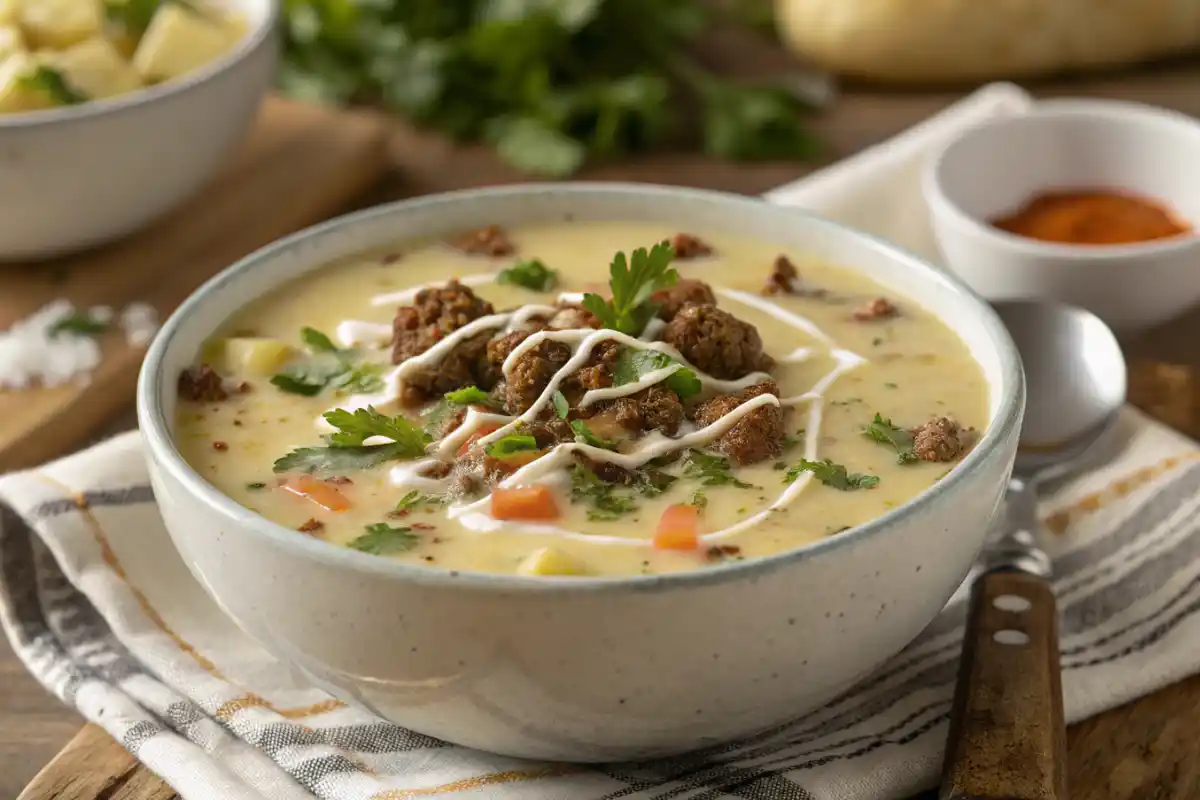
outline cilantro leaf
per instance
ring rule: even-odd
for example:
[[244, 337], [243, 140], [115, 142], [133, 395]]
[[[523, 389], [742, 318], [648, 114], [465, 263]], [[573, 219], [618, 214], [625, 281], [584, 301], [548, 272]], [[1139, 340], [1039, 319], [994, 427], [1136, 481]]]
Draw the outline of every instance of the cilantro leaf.
[[570, 425], [575, 434], [576, 441], [582, 443], [595, 447], [608, 450], [615, 450], [617, 446], [615, 442], [601, 438], [593, 432], [584, 420], [577, 420], [570, 421]]
[[314, 352], [323, 352], [338, 353], [342, 351], [333, 343], [329, 336], [322, 332], [313, 328], [305, 326], [301, 330], [301, 341]]
[[[663, 369], [678, 362], [665, 353], [655, 350], [646, 349], [624, 348], [619, 354], [613, 368], [613, 385], [618, 386], [636, 382], [655, 370]], [[685, 367], [681, 367], [662, 381], [683, 400], [700, 393], [703, 387], [694, 371]]]
[[732, 475], [730, 462], [727, 458], [702, 452], [697, 450], [689, 450], [684, 462], [684, 477], [700, 481], [701, 485], [706, 486], [730, 485], [740, 488], [758, 488], [741, 480]]
[[88, 96], [71, 85], [64, 74], [58, 69], [45, 65], [38, 65], [28, 73], [18, 78], [18, 85], [25, 91], [41, 93], [54, 104], [59, 106], [80, 104], [90, 100]]
[[630, 335], [639, 335], [658, 310], [659, 306], [649, 299], [654, 292], [671, 287], [678, 281], [678, 274], [671, 264], [674, 259], [674, 250], [665, 240], [648, 250], [644, 248], [635, 249], [627, 259], [623, 252], [616, 252], [610, 266], [610, 288], [613, 299], [607, 300], [594, 293], [586, 293], [580, 305], [598, 318], [604, 327]]
[[557, 283], [557, 272], [546, 267], [544, 263], [536, 258], [519, 262], [512, 267], [501, 270], [497, 276], [497, 283], [503, 284], [516, 285], [535, 291], [547, 292], [553, 289]]
[[891, 420], [883, 417], [877, 412], [872, 422], [863, 428], [863, 435], [875, 442], [892, 448], [896, 451], [898, 464], [914, 464], [918, 459], [913, 447], [914, 437], [910, 431], [894, 426]]
[[330, 444], [337, 447], [362, 446], [367, 438], [378, 436], [390, 439], [402, 447], [409, 457], [414, 458], [424, 455], [425, 447], [430, 441], [428, 436], [402, 415], [391, 417], [381, 413], [372, 406], [351, 411], [336, 408], [322, 415], [326, 421], [339, 430], [329, 437]]
[[571, 477], [572, 483], [571, 497], [572, 503], [588, 503], [591, 507], [588, 511], [588, 519], [594, 521], [610, 521], [637, 510], [637, 502], [626, 492], [620, 491], [618, 486], [603, 481], [593, 471], [582, 464], [576, 463], [573, 468]]
[[449, 392], [444, 395], [444, 399], [449, 403], [455, 405], [470, 405], [479, 404], [496, 408], [496, 404], [489, 393], [473, 385]]
[[792, 483], [804, 472], [811, 472], [815, 478], [830, 487], [843, 491], [849, 491], [874, 488], [880, 481], [879, 477], [871, 475], [854, 473], [848, 473], [846, 467], [835, 463], [828, 459], [820, 461], [811, 461], [802, 459], [788, 470], [784, 478], [783, 483]]
[[405, 458], [402, 446], [395, 444], [350, 447], [304, 447], [295, 449], [275, 461], [272, 468], [275, 473], [288, 473], [293, 472], [332, 475], [340, 475], [352, 471], [367, 470], [391, 461]]
[[383, 555], [408, 551], [415, 547], [419, 541], [419, 537], [411, 532], [411, 528], [405, 527], [393, 527], [385, 523], [376, 523], [364, 526], [366, 533], [349, 542], [349, 548], [376, 555]]
[[108, 322], [92, 316], [86, 312], [72, 312], [55, 321], [47, 330], [47, 335], [52, 339], [57, 338], [64, 333], [76, 336], [96, 336], [106, 331], [110, 327]]
[[397, 503], [394, 512], [407, 513], [423, 505], [439, 505], [443, 503], [443, 498], [435, 495], [426, 495], [416, 490], [412, 490], [405, 494]]
[[510, 458], [519, 454], [539, 450], [534, 436], [526, 434], [511, 434], [489, 443], [486, 447], [486, 452], [489, 456], [501, 459]]
[[561, 391], [556, 390], [553, 394], [551, 399], [556, 415], [561, 419], [566, 419], [570, 411], [569, 403]]
[[338, 348], [328, 335], [310, 327], [303, 327], [301, 331], [301, 339], [312, 354], [307, 358], [288, 365], [270, 379], [270, 383], [285, 392], [306, 396], [316, 396], [327, 388], [333, 388], [340, 393], [363, 394], [380, 391], [383, 387], [383, 365], [374, 363], [357, 363], [359, 354], [356, 350]]
[[[351, 412], [343, 409], [335, 409], [324, 414], [324, 418], [339, 431], [326, 438], [330, 446], [297, 448], [274, 462], [273, 468], [276, 473], [294, 472], [340, 474], [350, 471], [368, 469], [393, 460], [409, 460], [423, 456], [430, 437], [402, 416], [388, 417], [371, 407]], [[393, 441], [376, 445], [364, 445], [365, 440], [377, 435]]]

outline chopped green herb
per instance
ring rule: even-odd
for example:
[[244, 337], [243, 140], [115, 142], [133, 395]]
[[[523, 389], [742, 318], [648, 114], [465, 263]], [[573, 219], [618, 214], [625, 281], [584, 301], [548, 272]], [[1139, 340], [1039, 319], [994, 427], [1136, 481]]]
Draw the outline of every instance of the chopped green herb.
[[655, 469], [639, 470], [635, 475], [634, 489], [644, 496], [651, 497], [657, 496], [663, 493], [673, 485], [678, 478], [668, 473]]
[[773, 470], [780, 471], [788, 469], [788, 464], [783, 461], [776, 461], [772, 466]]
[[254, 482], [250, 483], [247, 483], [245, 487], [248, 490], [256, 491], [265, 488], [267, 484], [264, 482]]
[[702, 490], [697, 490], [693, 492], [690, 502], [690, 504], [698, 508], [703, 508], [707, 506], [707, 498], [706, 493]]
[[705, 486], [731, 485], [741, 488], [758, 488], [741, 480], [732, 475], [729, 459], [695, 450], [690, 450], [685, 458], [684, 465], [684, 477], [700, 481]]
[[86, 102], [90, 98], [72, 86], [61, 71], [52, 67], [44, 65], [39, 65], [31, 71], [18, 79], [18, 84], [22, 90], [41, 93], [56, 105], [73, 105]]
[[[622, 348], [613, 367], [613, 385], [618, 386], [636, 382], [652, 372], [674, 365], [678, 363], [670, 356], [657, 350], [628, 348]], [[682, 399], [687, 399], [702, 392], [702, 384], [692, 369], [681, 367], [664, 379], [663, 383]]]
[[526, 434], [511, 434], [489, 443], [486, 447], [486, 452], [489, 456], [501, 459], [510, 458], [522, 453], [539, 450], [534, 436]]
[[304, 326], [301, 330], [301, 341], [314, 352], [324, 352], [337, 353], [341, 351], [332, 341], [329, 336], [322, 332], [310, 327]]
[[881, 346], [885, 340], [881, 337], [875, 337], [872, 341], [872, 346], [877, 347]]
[[479, 404], [495, 408], [496, 403], [489, 393], [473, 385], [449, 392], [444, 395], [444, 399], [449, 403], [455, 405], [468, 405]]
[[820, 461], [811, 461], [802, 458], [798, 463], [790, 468], [784, 478], [784, 483], [793, 483], [803, 472], [810, 472], [823, 484], [842, 491], [849, 491], [861, 489], [871, 489], [878, 485], [880, 479], [876, 476], [864, 474], [848, 473], [843, 465], [833, 463], [828, 459]]
[[593, 433], [585, 421], [581, 420], [571, 420], [570, 425], [575, 434], [576, 441], [591, 446], [608, 450], [612, 450], [616, 449], [617, 443], [602, 438]]
[[616, 253], [610, 266], [611, 301], [592, 293], [585, 294], [581, 306], [598, 318], [604, 327], [630, 335], [638, 336], [657, 312], [659, 305], [649, 299], [654, 292], [671, 287], [678, 281], [678, 273], [670, 266], [675, 254], [669, 243], [664, 241], [647, 250], [641, 247], [633, 251], [628, 260], [623, 252]]
[[[327, 437], [329, 446], [297, 448], [273, 463], [275, 473], [293, 472], [341, 474], [347, 471], [367, 469], [390, 461], [412, 459], [422, 456], [431, 438], [403, 416], [389, 417], [370, 407], [351, 412], [343, 409], [335, 409], [324, 414], [324, 419], [339, 431]], [[365, 440], [377, 436], [392, 440], [384, 444], [364, 445]]]
[[385, 523], [376, 523], [365, 526], [366, 533], [351, 541], [348, 546], [359, 551], [377, 555], [383, 555], [402, 552], [410, 550], [418, 543], [419, 537], [411, 532], [411, 528], [405, 527], [393, 527]]
[[553, 289], [557, 283], [557, 272], [546, 267], [544, 263], [536, 258], [519, 262], [512, 267], [500, 271], [497, 276], [497, 282], [501, 284], [517, 285], [534, 291], [547, 292]]
[[94, 317], [85, 312], [73, 312], [60, 318], [49, 327], [47, 332], [51, 340], [65, 333], [80, 337], [87, 336], [95, 336], [107, 331], [109, 323]]
[[413, 490], [405, 494], [396, 504], [394, 511], [399, 512], [408, 512], [424, 505], [442, 505], [443, 499], [439, 496], [422, 494], [419, 491]]
[[572, 483], [571, 498], [573, 503], [587, 502], [591, 507], [587, 515], [589, 520], [598, 521], [610, 521], [637, 510], [637, 505], [633, 498], [616, 486], [602, 480], [583, 464], [575, 464], [572, 470]]
[[305, 396], [315, 396], [327, 388], [333, 388], [342, 393], [371, 393], [383, 389], [383, 365], [371, 363], [356, 363], [359, 356], [358, 351], [351, 349], [339, 349], [326, 334], [309, 327], [303, 327], [301, 331], [301, 338], [312, 354], [308, 358], [289, 365], [271, 378], [270, 382], [282, 391]]
[[568, 401], [561, 391], [556, 390], [552, 396], [552, 403], [557, 416], [561, 419], [566, 419], [569, 413], [570, 409]]
[[872, 422], [863, 428], [863, 435], [880, 444], [891, 447], [896, 451], [898, 463], [903, 464], [912, 464], [919, 460], [913, 449], [914, 439], [910, 431], [894, 426], [890, 419], [883, 418], [880, 414], [876, 413]]
[[897, 383], [893, 382], [886, 382], [883, 384], [885, 388], [894, 389], [899, 388]]

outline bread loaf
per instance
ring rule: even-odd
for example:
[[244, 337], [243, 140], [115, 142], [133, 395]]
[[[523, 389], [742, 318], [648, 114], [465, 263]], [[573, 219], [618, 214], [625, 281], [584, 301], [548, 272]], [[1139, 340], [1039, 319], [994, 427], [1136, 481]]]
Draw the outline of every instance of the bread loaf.
[[1187, 51], [1200, 46], [1200, 0], [775, 0], [781, 37], [795, 53], [835, 73], [887, 83], [952, 83], [1041, 76], [1058, 72], [1120, 66]]

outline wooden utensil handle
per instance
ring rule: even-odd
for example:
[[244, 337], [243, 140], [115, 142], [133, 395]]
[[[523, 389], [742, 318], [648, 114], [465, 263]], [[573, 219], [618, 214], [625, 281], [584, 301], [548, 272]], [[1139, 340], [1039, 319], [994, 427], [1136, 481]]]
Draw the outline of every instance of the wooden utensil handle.
[[1066, 741], [1063, 715], [1056, 601], [1050, 585], [1042, 578], [1016, 571], [988, 571], [974, 582], [953, 708], [940, 800], [1066, 800]]

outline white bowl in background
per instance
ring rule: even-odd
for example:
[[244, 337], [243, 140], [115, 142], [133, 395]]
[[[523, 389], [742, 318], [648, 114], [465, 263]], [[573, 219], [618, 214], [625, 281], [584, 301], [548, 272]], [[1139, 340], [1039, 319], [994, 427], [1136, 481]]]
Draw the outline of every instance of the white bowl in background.
[[[155, 494], [170, 535], [199, 582], [243, 629], [334, 696], [427, 735], [506, 755], [552, 760], [607, 761], [682, 752], [768, 728], [827, 702], [908, 644], [941, 610], [975, 561], [1011, 470], [1024, 403], [1023, 375], [1014, 345], [995, 313], [950, 275], [865, 234], [763, 201], [715, 192], [638, 185], [570, 183], [505, 187], [431, 196], [370, 209], [308, 229], [252, 254], [203, 286], [168, 320], [143, 362], [137, 405]], [[725, 231], [768, 241], [861, 271], [941, 317], [962, 338], [980, 365], [989, 386], [989, 421], [979, 443], [959, 465], [928, 491], [866, 524], [782, 554], [677, 574], [621, 578], [531, 577], [436, 570], [392, 561], [304, 536], [258, 515], [226, 497], [185, 462], [173, 441], [177, 377], [224, 321], [247, 303], [346, 256], [406, 239], [437, 237], [487, 224], [509, 226], [566, 219], [656, 221], [698, 231]]]
[[1200, 122], [1182, 114], [1144, 105], [1113, 101], [1063, 100], [1041, 102], [1027, 114], [987, 121], [969, 128], [949, 143], [927, 166], [922, 180], [937, 240], [947, 266], [986, 299], [1047, 298], [1092, 310], [1118, 332], [1132, 332], [1174, 317], [1200, 301], [1200, 237], [1190, 234], [1143, 243], [1123, 245], [1074, 245], [1042, 242], [996, 229], [988, 222], [1015, 211], [1033, 196], [1045, 191], [1082, 189], [1125, 190], [1161, 202], [1195, 229], [1200, 230]]
[[251, 126], [260, 103], [274, 77], [278, 57], [277, 24], [280, 0], [230, 0], [226, 6], [245, 17], [249, 31], [231, 52], [183, 77], [124, 95], [54, 109], [0, 115], [0, 261], [34, 260], [63, 255], [119, 239], [158, 219], [195, 195], [214, 175]]

